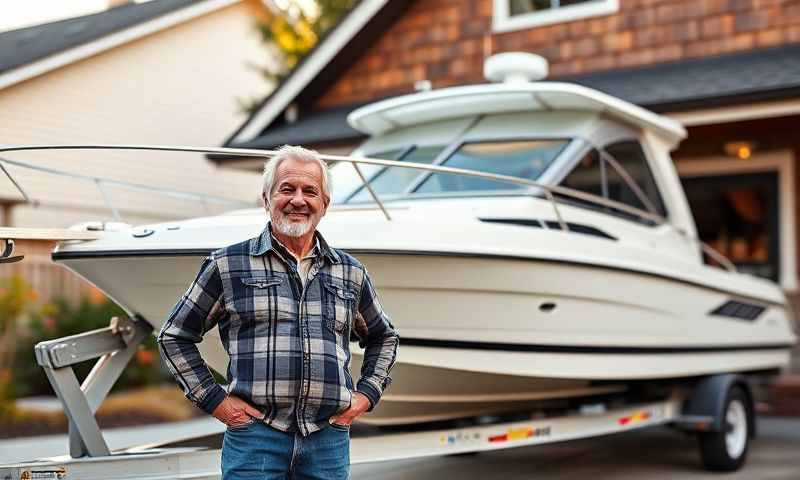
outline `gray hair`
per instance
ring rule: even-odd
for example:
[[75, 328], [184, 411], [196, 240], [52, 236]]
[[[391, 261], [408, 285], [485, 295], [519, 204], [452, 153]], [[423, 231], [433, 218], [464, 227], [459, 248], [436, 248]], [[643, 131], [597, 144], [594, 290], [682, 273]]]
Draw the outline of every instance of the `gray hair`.
[[303, 162], [315, 162], [320, 165], [322, 176], [322, 193], [330, 200], [332, 196], [332, 182], [327, 164], [319, 157], [319, 153], [314, 150], [308, 149], [298, 146], [284, 145], [280, 149], [276, 150], [276, 154], [269, 161], [265, 162], [263, 174], [263, 185], [262, 190], [268, 201], [274, 186], [275, 176], [278, 167], [283, 161], [291, 158]]

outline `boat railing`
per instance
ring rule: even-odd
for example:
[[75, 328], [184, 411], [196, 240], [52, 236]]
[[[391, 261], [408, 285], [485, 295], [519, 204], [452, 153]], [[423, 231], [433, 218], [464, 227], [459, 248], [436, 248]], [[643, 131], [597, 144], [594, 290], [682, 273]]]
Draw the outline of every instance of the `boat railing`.
[[[34, 206], [40, 206], [41, 202], [31, 197], [14, 175], [8, 170], [7, 166], [12, 166], [41, 173], [79, 180], [93, 184], [101, 195], [114, 220], [119, 221], [123, 220], [120, 212], [108, 192], [108, 188], [112, 187], [150, 193], [175, 199], [199, 201], [205, 212], [209, 213], [209, 204], [217, 204], [235, 208], [252, 207], [254, 203], [196, 192], [190, 192], [107, 178], [91, 175], [84, 175], [34, 164], [0, 157], [0, 170], [6, 176], [23, 198], [25, 203]], [[9, 151], [4, 148], [0, 148], [0, 152]]]
[[[467, 176], [540, 189], [552, 206], [558, 224], [563, 231], [570, 231], [562, 215], [556, 195], [574, 198], [597, 206], [614, 209], [660, 225], [667, 223], [664, 217], [656, 213], [647, 198], [630, 178], [625, 178], [625, 172], [609, 154], [601, 150], [600, 152], [634, 189], [637, 195], [651, 211], [643, 210], [608, 198], [562, 186], [549, 185], [524, 178], [460, 168], [380, 159], [367, 157], [321, 154], [321, 158], [327, 162], [344, 162], [352, 164], [360, 180], [386, 219], [391, 221], [391, 216], [384, 203], [372, 187], [359, 165], [373, 165], [394, 168], [414, 169], [438, 173]], [[0, 168], [18, 190], [27, 203], [35, 203], [6, 168], [4, 164], [37, 170], [41, 172], [72, 177], [94, 182], [101, 192], [114, 217], [119, 219], [119, 213], [103, 189], [104, 184], [156, 193], [172, 197], [233, 205], [250, 205], [240, 201], [196, 193], [179, 191], [115, 180], [66, 172], [0, 157]], [[119, 150], [181, 152], [268, 159], [275, 155], [276, 151], [234, 148], [150, 145], [117, 145], [101, 144], [67, 145], [42, 145], [0, 146], [0, 153], [27, 151], [65, 150]], [[728, 271], [735, 272], [737, 268], [731, 261], [698, 238], [678, 228], [680, 234], [694, 241], [702, 251]]]

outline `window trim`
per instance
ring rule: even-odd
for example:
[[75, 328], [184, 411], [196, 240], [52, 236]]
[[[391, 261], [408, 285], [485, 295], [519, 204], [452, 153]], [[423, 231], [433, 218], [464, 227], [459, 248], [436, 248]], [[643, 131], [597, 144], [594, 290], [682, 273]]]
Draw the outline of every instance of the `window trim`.
[[563, 23], [591, 17], [610, 15], [619, 11], [619, 0], [597, 0], [589, 3], [577, 4], [536, 12], [532, 12], [516, 15], [510, 15], [509, 0], [493, 0], [492, 31], [496, 33], [507, 32], [524, 29], [559, 23]]
[[780, 262], [780, 274], [779, 283], [785, 292], [794, 293], [800, 291], [800, 281], [797, 270], [797, 237], [795, 224], [796, 212], [795, 164], [792, 150], [784, 149], [764, 152], [758, 152], [746, 162], [734, 162], [728, 157], [711, 156], [695, 158], [690, 161], [677, 161], [675, 165], [679, 178], [762, 172], [778, 172], [778, 194], [779, 230], [778, 234]]

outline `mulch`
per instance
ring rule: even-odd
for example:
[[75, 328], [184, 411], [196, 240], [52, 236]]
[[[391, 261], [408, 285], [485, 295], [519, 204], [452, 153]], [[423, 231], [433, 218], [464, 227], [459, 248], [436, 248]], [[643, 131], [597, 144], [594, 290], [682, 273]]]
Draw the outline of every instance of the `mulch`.
[[[161, 385], [141, 388], [112, 394], [103, 402], [95, 416], [101, 428], [127, 427], [186, 420], [205, 415], [203, 412], [190, 403], [174, 385]], [[68, 424], [65, 414], [61, 411], [49, 411], [15, 408], [12, 415], [0, 416], [0, 438], [13, 438], [64, 433], [68, 432]]]

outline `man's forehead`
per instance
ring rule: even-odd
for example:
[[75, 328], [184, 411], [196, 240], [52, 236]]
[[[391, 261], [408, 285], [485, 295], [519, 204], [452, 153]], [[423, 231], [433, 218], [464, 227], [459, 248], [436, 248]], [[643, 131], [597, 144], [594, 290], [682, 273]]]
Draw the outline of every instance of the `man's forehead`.
[[275, 174], [276, 178], [276, 184], [286, 181], [299, 180], [303, 179], [313, 181], [319, 185], [322, 185], [322, 175], [321, 166], [315, 162], [300, 161], [292, 158], [288, 158], [279, 164]]

